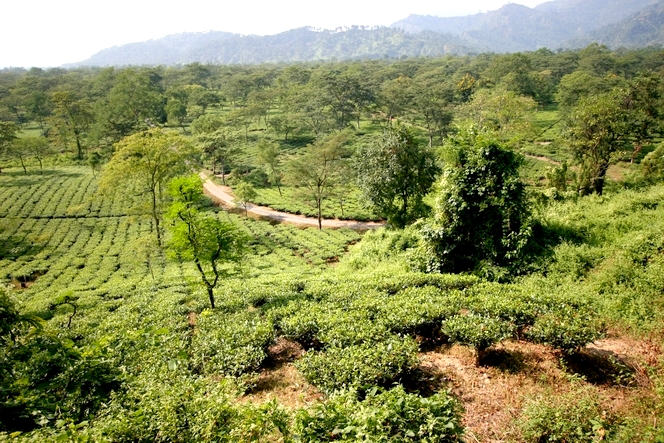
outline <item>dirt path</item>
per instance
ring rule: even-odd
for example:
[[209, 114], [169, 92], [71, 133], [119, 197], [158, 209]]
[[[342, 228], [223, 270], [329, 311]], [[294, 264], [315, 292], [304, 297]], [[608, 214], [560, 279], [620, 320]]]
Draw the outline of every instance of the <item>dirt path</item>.
[[[252, 204], [247, 204], [247, 213], [255, 218], [274, 220], [280, 223], [284, 223], [291, 224], [302, 227], [318, 227], [318, 221], [316, 218], [276, 211], [268, 207], [260, 206]], [[218, 185], [211, 180], [205, 173], [201, 172], [200, 175], [204, 182], [204, 192], [216, 202], [226, 207], [235, 208], [234, 196], [230, 187]], [[385, 226], [385, 223], [379, 222], [364, 222], [348, 220], [328, 219], [322, 219], [322, 228], [346, 228], [356, 230], [366, 230], [379, 228]]]

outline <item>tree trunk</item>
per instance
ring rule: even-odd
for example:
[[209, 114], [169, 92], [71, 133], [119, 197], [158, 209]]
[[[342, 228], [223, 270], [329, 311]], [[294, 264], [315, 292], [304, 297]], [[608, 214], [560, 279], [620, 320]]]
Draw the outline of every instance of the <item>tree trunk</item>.
[[225, 162], [222, 158], [221, 165], [222, 184], [225, 186], [226, 186], [225, 177]]
[[157, 211], [157, 197], [156, 190], [152, 189], [152, 216], [155, 223], [155, 227], [157, 239], [158, 246], [161, 247], [162, 245], [161, 235], [160, 228], [160, 222], [159, 217]]
[[319, 196], [317, 199], [317, 206], [319, 230], [322, 230], [322, 208], [321, 210], [322, 204], [321, 199]]
[[27, 175], [27, 169], [24, 163], [24, 161], [23, 157], [19, 157], [20, 162], [25, 174]]
[[605, 182], [605, 178], [609, 165], [608, 163], [603, 163], [599, 168], [598, 175], [593, 181], [593, 187], [595, 193], [601, 196], [603, 192], [603, 187]]

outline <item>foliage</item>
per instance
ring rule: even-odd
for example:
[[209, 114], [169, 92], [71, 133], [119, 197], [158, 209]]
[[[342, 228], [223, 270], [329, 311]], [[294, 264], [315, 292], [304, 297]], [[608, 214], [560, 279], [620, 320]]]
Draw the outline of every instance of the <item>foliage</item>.
[[530, 235], [528, 223], [529, 210], [524, 186], [519, 177], [519, 167], [523, 161], [519, 155], [502, 147], [499, 143], [484, 134], [475, 134], [472, 129], [467, 129], [448, 142], [448, 161], [444, 169], [433, 219], [423, 227], [422, 231], [430, 261], [428, 270], [440, 272], [451, 271], [456, 272], [477, 269], [483, 262], [502, 266], [517, 262]]
[[200, 275], [201, 280], [207, 290], [211, 306], [215, 308], [214, 290], [224, 272], [219, 266], [223, 263], [237, 263], [242, 255], [246, 238], [231, 223], [226, 223], [211, 215], [202, 213], [197, 207], [200, 203], [203, 196], [202, 182], [199, 176], [193, 175], [188, 177], [175, 178], [169, 184], [169, 194], [173, 200], [168, 209], [167, 216], [173, 223], [169, 230], [170, 236], [168, 243], [169, 252], [178, 260], [193, 261]]
[[562, 309], [558, 312], [545, 314], [537, 319], [532, 327], [527, 333], [528, 338], [534, 342], [549, 345], [555, 348], [570, 353], [577, 351], [582, 347], [603, 337], [603, 325], [597, 319], [594, 313], [581, 310], [573, 309]]
[[241, 182], [236, 184], [234, 188], [234, 192], [236, 197], [235, 202], [238, 207], [244, 207], [245, 211], [245, 216], [248, 216], [248, 206], [251, 201], [254, 201], [257, 195], [256, 189], [249, 183], [245, 182]]
[[483, 353], [486, 349], [511, 337], [514, 335], [514, 327], [509, 323], [503, 320], [495, 318], [476, 315], [460, 315], [449, 318], [443, 322], [442, 332], [447, 335], [450, 342], [473, 346], [477, 352], [477, 362], [480, 362]]
[[386, 340], [373, 343], [369, 342], [364, 344], [329, 348], [322, 352], [309, 352], [296, 365], [308, 381], [326, 392], [330, 393], [336, 390], [350, 388], [366, 390], [375, 385], [385, 386], [398, 381], [418, 364], [417, 345], [411, 338], [403, 339], [399, 337], [391, 337]]
[[319, 229], [322, 229], [322, 202], [329, 197], [331, 191], [341, 178], [341, 166], [345, 153], [344, 145], [346, 141], [346, 134], [340, 133], [309, 146], [304, 154], [291, 160], [287, 165], [286, 182], [302, 190], [302, 196], [316, 208], [319, 225]]
[[423, 201], [424, 196], [428, 193], [439, 171], [431, 151], [418, 145], [412, 132], [402, 125], [386, 130], [381, 137], [359, 151], [356, 156], [355, 163], [358, 184], [369, 206], [381, 217], [386, 218], [393, 227], [402, 228], [425, 214], [427, 208]]
[[410, 441], [431, 442], [460, 442], [463, 431], [459, 422], [460, 406], [448, 393], [438, 393], [425, 399], [417, 395], [406, 393], [402, 387], [397, 387], [387, 391], [371, 390], [363, 401], [358, 401], [354, 391], [343, 392], [333, 396], [329, 401], [311, 410], [303, 410], [298, 413], [295, 420], [295, 428], [302, 442], [342, 441], [406, 442]]
[[116, 144], [116, 151], [104, 170], [99, 184], [101, 192], [109, 193], [120, 187], [137, 196], [147, 207], [154, 223], [154, 229], [158, 243], [161, 244], [161, 222], [167, 184], [170, 179], [187, 171], [186, 161], [192, 154], [190, 142], [179, 135], [156, 128], [129, 136]]
[[607, 415], [606, 411], [600, 406], [591, 392], [571, 392], [562, 396], [552, 396], [550, 400], [533, 400], [527, 405], [520, 425], [525, 441], [555, 443], [553, 442], [578, 443], [593, 441], [605, 441], [615, 427], [615, 418]]

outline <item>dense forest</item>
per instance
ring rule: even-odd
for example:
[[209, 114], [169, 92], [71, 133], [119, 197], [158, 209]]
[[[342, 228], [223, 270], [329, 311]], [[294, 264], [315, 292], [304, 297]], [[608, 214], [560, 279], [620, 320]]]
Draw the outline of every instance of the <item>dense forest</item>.
[[[0, 78], [0, 441], [144, 442], [497, 441], [536, 442], [661, 441], [664, 415], [662, 347], [664, 343], [664, 142], [664, 51], [655, 48], [613, 51], [593, 43], [580, 50], [288, 64], [52, 69], [4, 69]], [[283, 213], [311, 216], [317, 223], [307, 228], [280, 222]], [[235, 207], [214, 205], [210, 188], [232, 194]], [[349, 221], [346, 228], [322, 229], [328, 219]], [[272, 208], [277, 216], [255, 216], [256, 205]], [[351, 229], [359, 222], [373, 221], [375, 229]]]

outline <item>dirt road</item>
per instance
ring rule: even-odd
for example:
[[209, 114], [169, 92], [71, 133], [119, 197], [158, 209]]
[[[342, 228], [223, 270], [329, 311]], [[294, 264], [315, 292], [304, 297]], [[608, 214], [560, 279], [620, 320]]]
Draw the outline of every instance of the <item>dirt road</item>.
[[[248, 214], [254, 218], [263, 219], [274, 220], [280, 223], [284, 223], [291, 224], [302, 227], [318, 227], [318, 221], [316, 218], [276, 211], [268, 207], [260, 206], [252, 204], [248, 204], [247, 209]], [[200, 175], [204, 183], [204, 193], [209, 196], [217, 203], [230, 208], [235, 208], [234, 196], [230, 187], [219, 185], [210, 180], [206, 173], [201, 172]], [[366, 230], [379, 228], [385, 226], [385, 223], [379, 222], [363, 222], [350, 220], [328, 219], [322, 219], [322, 227], [335, 229], [342, 228], [346, 228], [356, 230]]]

